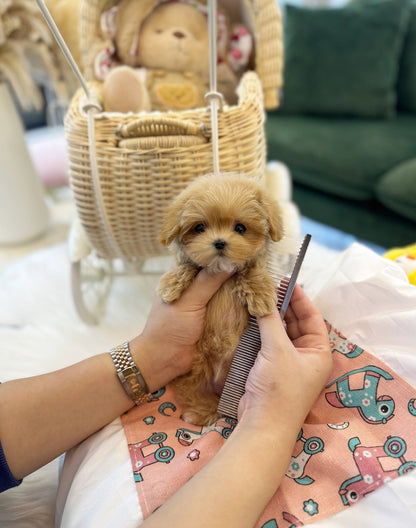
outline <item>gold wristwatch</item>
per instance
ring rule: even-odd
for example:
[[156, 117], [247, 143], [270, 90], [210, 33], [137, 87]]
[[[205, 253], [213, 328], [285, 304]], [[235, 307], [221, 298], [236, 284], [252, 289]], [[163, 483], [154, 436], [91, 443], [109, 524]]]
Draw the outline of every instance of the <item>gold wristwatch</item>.
[[136, 405], [140, 405], [145, 402], [149, 401], [151, 396], [146, 383], [137, 366], [134, 362], [130, 353], [129, 344], [127, 341], [122, 344], [110, 350], [110, 354], [117, 372], [118, 377], [126, 392]]

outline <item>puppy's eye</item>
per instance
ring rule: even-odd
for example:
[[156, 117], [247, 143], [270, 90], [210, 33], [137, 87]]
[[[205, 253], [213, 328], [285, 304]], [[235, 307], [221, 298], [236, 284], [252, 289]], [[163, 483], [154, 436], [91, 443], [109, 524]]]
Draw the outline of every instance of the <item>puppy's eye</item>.
[[237, 233], [242, 235], [246, 231], [246, 227], [242, 224], [241, 223], [237, 223], [234, 227], [234, 231]]
[[196, 225], [194, 229], [197, 234], [200, 234], [204, 232], [206, 228], [205, 224], [201, 223], [200, 223]]

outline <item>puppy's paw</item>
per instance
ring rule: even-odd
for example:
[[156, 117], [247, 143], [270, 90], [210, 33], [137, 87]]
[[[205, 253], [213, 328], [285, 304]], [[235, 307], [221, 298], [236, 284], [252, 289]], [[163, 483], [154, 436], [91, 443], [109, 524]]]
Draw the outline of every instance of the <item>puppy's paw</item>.
[[162, 276], [157, 287], [157, 295], [166, 303], [171, 303], [179, 299], [183, 291], [183, 288], [180, 282], [176, 279], [176, 274], [172, 272], [169, 272]]
[[205, 426], [210, 425], [220, 418], [220, 415], [217, 411], [219, 397], [215, 394], [211, 393], [209, 394], [205, 394], [203, 398], [197, 396], [190, 405], [185, 406], [182, 415], [183, 420], [194, 425]]
[[202, 413], [197, 410], [187, 410], [182, 413], [182, 419], [186, 422], [194, 425], [201, 426], [208, 426], [218, 420], [222, 416], [215, 410], [208, 413]]
[[277, 295], [273, 293], [272, 295], [263, 296], [257, 295], [253, 295], [247, 296], [247, 304], [249, 313], [253, 316], [258, 317], [262, 317], [269, 314], [273, 312], [276, 307], [277, 303]]
[[166, 273], [160, 279], [157, 289], [157, 294], [165, 303], [171, 303], [179, 299], [184, 291], [188, 288], [193, 281], [197, 272], [198, 271], [184, 266], [180, 266]]

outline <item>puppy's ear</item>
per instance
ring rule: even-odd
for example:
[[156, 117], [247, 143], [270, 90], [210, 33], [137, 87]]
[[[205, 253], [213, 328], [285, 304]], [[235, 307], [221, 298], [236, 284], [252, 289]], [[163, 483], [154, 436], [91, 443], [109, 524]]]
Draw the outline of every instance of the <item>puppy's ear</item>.
[[272, 240], [276, 242], [280, 240], [283, 236], [284, 232], [283, 221], [279, 204], [275, 200], [263, 195], [262, 203], [269, 227], [269, 233]]
[[180, 230], [181, 215], [186, 201], [180, 194], [166, 209], [162, 226], [158, 239], [160, 243], [169, 246], [173, 241], [178, 234]]
[[170, 216], [166, 216], [163, 222], [161, 230], [158, 237], [158, 241], [162, 244], [168, 246], [172, 243], [174, 239], [177, 235], [179, 231], [179, 224], [174, 222], [173, 218]]

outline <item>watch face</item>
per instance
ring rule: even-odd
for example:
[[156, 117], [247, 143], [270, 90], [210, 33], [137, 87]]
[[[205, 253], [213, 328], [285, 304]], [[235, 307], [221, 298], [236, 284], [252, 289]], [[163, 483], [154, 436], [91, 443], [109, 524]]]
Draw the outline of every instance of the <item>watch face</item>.
[[123, 376], [124, 374], [125, 379], [132, 391], [135, 397], [137, 398], [143, 395], [144, 394], [144, 390], [142, 386], [140, 384], [133, 368], [129, 367], [122, 371]]
[[140, 374], [140, 372], [130, 356], [128, 348], [128, 343], [126, 343], [121, 346], [112, 349], [111, 354], [120, 381], [129, 397], [133, 400], [136, 405], [140, 405], [149, 399], [147, 393], [148, 392], [146, 384]]

